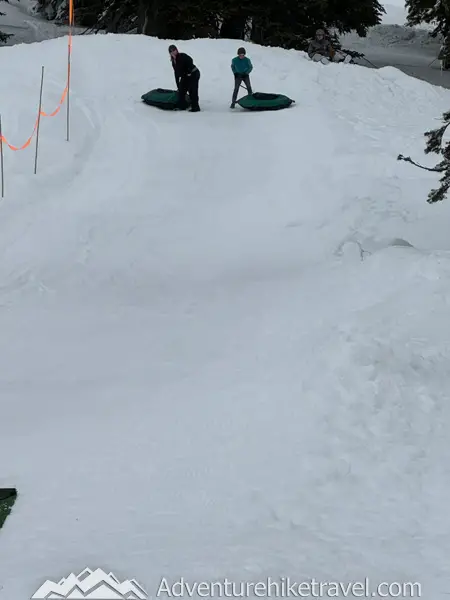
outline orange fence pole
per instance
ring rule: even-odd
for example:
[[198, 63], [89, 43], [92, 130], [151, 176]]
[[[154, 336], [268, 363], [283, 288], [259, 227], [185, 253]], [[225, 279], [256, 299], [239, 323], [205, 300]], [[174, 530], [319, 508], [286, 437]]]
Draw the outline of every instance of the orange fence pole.
[[3, 150], [3, 142], [2, 127], [1, 114], [0, 116], [0, 155], [1, 175], [1, 182], [2, 194], [2, 198], [4, 198], [4, 171]]
[[74, 11], [73, 0], [69, 0], [69, 27], [68, 50], [67, 79], [67, 134], [66, 138], [68, 142], [70, 139], [70, 91], [71, 69], [71, 63], [72, 41], [72, 29], [74, 17]]
[[40, 122], [42, 110], [42, 96], [43, 92], [44, 72], [44, 66], [42, 66], [41, 79], [40, 92], [39, 103], [37, 123], [36, 132], [36, 142], [35, 161], [34, 174], [38, 173], [37, 172], [38, 152]]

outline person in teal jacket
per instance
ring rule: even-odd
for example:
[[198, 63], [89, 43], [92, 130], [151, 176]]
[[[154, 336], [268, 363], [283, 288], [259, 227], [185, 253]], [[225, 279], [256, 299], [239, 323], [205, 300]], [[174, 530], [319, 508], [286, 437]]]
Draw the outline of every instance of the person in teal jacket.
[[235, 84], [232, 99], [231, 108], [235, 108], [237, 97], [241, 83], [243, 82], [247, 88], [248, 94], [252, 94], [252, 89], [249, 76], [253, 69], [252, 61], [246, 56], [245, 48], [240, 47], [237, 52], [237, 56], [232, 59], [231, 67], [235, 80]]

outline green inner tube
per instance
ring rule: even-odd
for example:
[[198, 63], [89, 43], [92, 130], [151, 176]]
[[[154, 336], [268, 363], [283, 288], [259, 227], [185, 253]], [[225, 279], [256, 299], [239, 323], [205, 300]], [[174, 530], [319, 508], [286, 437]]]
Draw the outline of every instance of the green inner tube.
[[[178, 98], [178, 91], [168, 89], [158, 88], [145, 93], [141, 98], [146, 104], [157, 107], [163, 109], [170, 110], [174, 110], [177, 108]], [[187, 104], [190, 105], [190, 101], [187, 95], [186, 100]]]
[[17, 491], [13, 488], [9, 489], [0, 489], [0, 529], [1, 529], [6, 519], [10, 513], [13, 506], [16, 500], [17, 496]]
[[238, 104], [243, 108], [250, 110], [260, 111], [269, 110], [278, 110], [287, 108], [293, 104], [294, 100], [284, 95], [279, 94], [255, 92], [255, 93], [246, 96], [238, 100]]
[[273, 94], [257, 92], [252, 94], [253, 98], [254, 99], [260, 101], [260, 100], [265, 101], [265, 100], [270, 101], [276, 101], [280, 98], [280, 94]]

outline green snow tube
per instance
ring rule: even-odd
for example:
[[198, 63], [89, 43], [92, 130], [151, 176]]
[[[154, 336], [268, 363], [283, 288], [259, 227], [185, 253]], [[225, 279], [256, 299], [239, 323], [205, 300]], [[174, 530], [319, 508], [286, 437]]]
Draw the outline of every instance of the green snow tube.
[[[153, 90], [152, 90], [142, 96], [141, 98], [146, 104], [160, 108], [166, 110], [175, 110], [177, 107], [178, 99], [179, 95], [177, 90], [171, 90], [158, 88]], [[188, 96], [186, 96], [186, 101], [189, 107], [190, 103], [190, 100]]]
[[17, 491], [14, 487], [10, 489], [0, 489], [0, 529], [1, 529], [6, 519], [10, 513], [13, 506], [16, 500], [17, 495]]
[[255, 111], [261, 111], [278, 110], [290, 107], [295, 101], [284, 95], [278, 94], [273, 94], [256, 92], [241, 98], [241, 99], [236, 102], [243, 108]]

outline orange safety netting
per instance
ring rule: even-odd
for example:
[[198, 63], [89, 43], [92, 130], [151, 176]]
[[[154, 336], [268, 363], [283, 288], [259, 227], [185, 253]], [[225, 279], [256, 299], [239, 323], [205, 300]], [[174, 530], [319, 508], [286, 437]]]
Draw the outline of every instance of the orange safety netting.
[[53, 112], [47, 113], [39, 108], [38, 115], [35, 122], [32, 133], [23, 145], [18, 147], [10, 144], [4, 135], [0, 134], [0, 144], [5, 144], [13, 151], [18, 151], [26, 149], [30, 145], [37, 130], [40, 121], [40, 117], [52, 117], [58, 114], [65, 101], [69, 91], [70, 81], [70, 74], [71, 66], [70, 62], [72, 49], [72, 30], [74, 14], [74, 9], [73, 0], [69, 0], [69, 24], [68, 47], [68, 57], [67, 78], [67, 82], [57, 107]]

